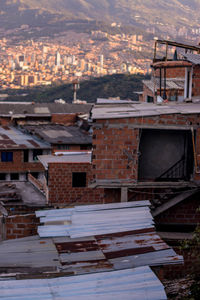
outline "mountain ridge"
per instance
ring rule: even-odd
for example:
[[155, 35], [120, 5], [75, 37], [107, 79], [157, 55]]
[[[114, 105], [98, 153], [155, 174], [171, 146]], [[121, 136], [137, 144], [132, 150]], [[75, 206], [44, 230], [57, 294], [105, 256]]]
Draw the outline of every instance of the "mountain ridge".
[[171, 24], [177, 26], [194, 26], [199, 24], [200, 20], [198, 12], [200, 8], [200, 0], [167, 0], [169, 1], [161, 0], [101, 0], [101, 2], [98, 0], [53, 0], [1, 0], [0, 9], [0, 21], [3, 27], [11, 28], [15, 26], [20, 26], [23, 24], [27, 24], [30, 26], [43, 26], [43, 18], [46, 24], [55, 24], [60, 21], [75, 20], [81, 19], [84, 20], [94, 20], [112, 23], [113, 22], [118, 22], [124, 25], [134, 25], [139, 24], [143, 27], [154, 24], [163, 24], [167, 25]]

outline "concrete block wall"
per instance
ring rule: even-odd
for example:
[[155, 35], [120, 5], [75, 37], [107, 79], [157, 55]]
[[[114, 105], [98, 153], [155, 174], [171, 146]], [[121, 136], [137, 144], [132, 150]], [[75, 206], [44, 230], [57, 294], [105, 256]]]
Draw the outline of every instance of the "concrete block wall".
[[[87, 186], [92, 180], [92, 165], [89, 163], [50, 163], [48, 170], [48, 178], [49, 200], [49, 205], [63, 206], [77, 204], [87, 204], [104, 203], [104, 189], [92, 189]], [[86, 172], [86, 187], [72, 187], [72, 172]]]

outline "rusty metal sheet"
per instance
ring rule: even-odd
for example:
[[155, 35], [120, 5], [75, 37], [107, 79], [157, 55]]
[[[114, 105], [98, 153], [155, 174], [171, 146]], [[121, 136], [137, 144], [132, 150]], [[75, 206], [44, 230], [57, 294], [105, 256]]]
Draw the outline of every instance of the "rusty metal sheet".
[[74, 252], [72, 253], [91, 251], [95, 251], [99, 250], [99, 247], [96, 241], [97, 240], [92, 240], [94, 241], [87, 241], [71, 242], [59, 243], [55, 243], [57, 250], [60, 254], [63, 253], [67, 253]]
[[35, 147], [40, 148], [40, 147], [35, 141], [31, 140], [26, 140]]
[[152, 250], [148, 252], [161, 250], [166, 249], [170, 247], [154, 232], [135, 234], [129, 235], [131, 234], [127, 234], [120, 236], [113, 236], [109, 238], [105, 236], [102, 238], [97, 237], [97, 240], [98, 244], [104, 253], [114, 252], [127, 251], [127, 254], [130, 249], [135, 249], [135, 251], [135, 252], [142, 253], [142, 249], [144, 249], [147, 247], [151, 247]]

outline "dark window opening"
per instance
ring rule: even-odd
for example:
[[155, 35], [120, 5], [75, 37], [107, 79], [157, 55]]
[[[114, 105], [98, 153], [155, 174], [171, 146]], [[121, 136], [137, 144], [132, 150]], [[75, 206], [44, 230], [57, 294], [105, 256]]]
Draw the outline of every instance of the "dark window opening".
[[28, 162], [29, 158], [29, 151], [28, 150], [24, 150], [24, 162]]
[[39, 173], [37, 172], [30, 172], [30, 173], [34, 178], [38, 179], [39, 175]]
[[80, 145], [80, 150], [90, 150], [91, 149], [91, 145], [84, 144], [86, 145]]
[[69, 150], [70, 148], [70, 146], [65, 144], [59, 144], [55, 145], [56, 149], [61, 150]]
[[6, 174], [4, 173], [0, 173], [0, 180], [6, 180]]
[[19, 173], [11, 173], [10, 175], [10, 179], [13, 180], [19, 180]]
[[177, 101], [178, 99], [178, 92], [176, 91], [172, 91], [174, 90], [170, 91], [168, 100], [171, 101]]
[[138, 176], [140, 181], [181, 181], [179, 180], [189, 181], [193, 173], [194, 161], [193, 149], [192, 140], [192, 135], [191, 131], [181, 130], [157, 130], [143, 129], [140, 141], [139, 154], [140, 152], [139, 161], [139, 171]]
[[43, 150], [41, 149], [34, 149], [33, 152], [33, 159], [34, 161], [38, 161], [37, 155], [38, 156], [43, 154]]
[[86, 187], [86, 172], [73, 172], [72, 175], [72, 187]]
[[188, 69], [187, 78], [187, 90], [186, 97], [189, 98], [190, 94], [190, 79], [191, 73]]
[[154, 98], [150, 96], [147, 96], [147, 102], [149, 103], [153, 103], [154, 102]]
[[1, 152], [1, 161], [4, 162], [13, 162], [13, 152], [3, 152], [5, 151]]

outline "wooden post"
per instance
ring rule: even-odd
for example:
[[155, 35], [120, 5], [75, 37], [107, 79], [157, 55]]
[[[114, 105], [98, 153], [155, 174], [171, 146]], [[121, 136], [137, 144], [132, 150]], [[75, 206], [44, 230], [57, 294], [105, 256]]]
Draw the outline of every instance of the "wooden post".
[[154, 63], [156, 59], [157, 45], [157, 41], [155, 41], [154, 52]]
[[166, 54], [165, 61], [169, 60], [168, 59], [168, 42], [166, 45]]

